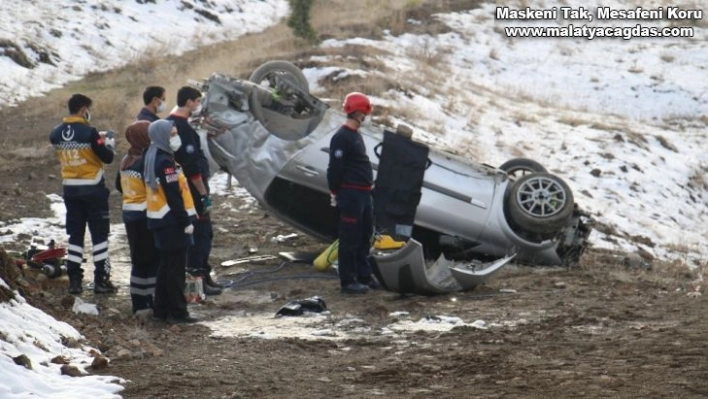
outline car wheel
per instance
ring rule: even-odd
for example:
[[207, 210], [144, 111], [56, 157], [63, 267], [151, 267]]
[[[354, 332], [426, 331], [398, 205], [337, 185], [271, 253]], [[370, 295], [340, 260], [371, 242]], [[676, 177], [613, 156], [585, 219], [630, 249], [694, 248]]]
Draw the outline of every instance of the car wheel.
[[507, 208], [511, 219], [515, 225], [521, 228], [524, 232], [546, 236], [557, 232], [566, 226], [573, 214], [574, 208], [574, 199], [570, 188], [560, 177], [547, 173], [541, 172], [522, 176], [513, 183], [509, 190], [507, 198]]
[[516, 179], [522, 176], [533, 173], [543, 172], [547, 172], [546, 168], [539, 163], [533, 160], [525, 158], [516, 158], [508, 161], [500, 165], [498, 169], [505, 171], [511, 178]]
[[303, 90], [304, 92], [309, 93], [309, 84], [303, 72], [296, 66], [290, 62], [278, 60], [275, 60], [264, 63], [253, 71], [249, 78], [250, 81], [264, 86], [264, 81], [268, 81], [268, 87], [275, 88], [275, 75], [279, 75], [289, 80], [297, 85], [299, 89]]

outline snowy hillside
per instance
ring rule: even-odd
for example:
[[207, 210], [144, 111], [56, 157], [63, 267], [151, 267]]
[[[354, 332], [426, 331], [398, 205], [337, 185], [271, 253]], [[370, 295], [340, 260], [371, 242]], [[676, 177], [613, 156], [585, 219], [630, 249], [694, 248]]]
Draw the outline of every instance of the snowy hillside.
[[[472, 11], [435, 16], [451, 29], [446, 34], [389, 36], [379, 41], [358, 38], [326, 41], [323, 46], [361, 45], [375, 47], [390, 55], [382, 60], [395, 72], [406, 91], [390, 91], [376, 104], [399, 110], [399, 114], [416, 115], [401, 121], [415, 126], [418, 139], [455, 149], [461, 154], [494, 165], [519, 156], [540, 160], [549, 170], [568, 181], [580, 206], [591, 212], [599, 224], [590, 241], [597, 247], [635, 251], [642, 249], [657, 257], [699, 261], [707, 259], [703, 243], [708, 234], [706, 200], [708, 193], [708, 156], [703, 147], [708, 123], [708, 81], [705, 77], [708, 60], [708, 21], [687, 21], [696, 35], [692, 38], [577, 39], [569, 38], [507, 38], [502, 26], [543, 26], [541, 22], [515, 21], [503, 24], [493, 19], [495, 6], [490, 4]], [[306, 71], [311, 79], [352, 74], [375, 74], [379, 72], [332, 69], [325, 58], [316, 58], [324, 67]], [[614, 1], [612, 7], [629, 7], [634, 3]], [[525, 2], [540, 8], [543, 2]], [[433, 65], [432, 69], [421, 64], [420, 59]], [[657, 21], [644, 25], [663, 26]], [[409, 21], [413, 26], [423, 21]]]
[[117, 0], [55, 0], [49, 1], [3, 0], [0, 6], [0, 77], [0, 107], [14, 104], [80, 78], [88, 73], [108, 70], [139, 59], [146, 53], [155, 52], [165, 55], [179, 54], [200, 46], [237, 38], [245, 33], [259, 31], [276, 23], [289, 13], [287, 0], [212, 0], [208, 1], [148, 0], [125, 1]]

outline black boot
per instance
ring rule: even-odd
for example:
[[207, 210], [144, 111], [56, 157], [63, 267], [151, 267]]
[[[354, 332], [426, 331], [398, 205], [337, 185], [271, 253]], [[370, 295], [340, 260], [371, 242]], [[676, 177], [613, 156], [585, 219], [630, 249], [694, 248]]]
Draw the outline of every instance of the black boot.
[[192, 276], [201, 278], [202, 284], [203, 293], [208, 296], [213, 296], [222, 294], [222, 286], [214, 282], [207, 270], [190, 268], [186, 271]]
[[191, 316], [187, 313], [188, 314], [178, 315], [169, 315], [166, 319], [167, 322], [171, 324], [190, 324], [198, 322], [199, 320]]
[[220, 295], [222, 293], [222, 289], [217, 287], [212, 286], [206, 283], [205, 279], [202, 280], [203, 291], [205, 295], [210, 296]]
[[214, 280], [213, 279], [210, 273], [205, 273], [205, 275], [203, 278], [204, 283], [214, 288], [224, 289], [223, 288], [225, 287], [223, 285], [218, 283]]
[[345, 294], [363, 294], [367, 293], [370, 289], [368, 285], [362, 284], [358, 282], [354, 282], [341, 286], [341, 292]]
[[82, 275], [80, 274], [72, 274], [70, 275], [69, 276], [69, 288], [68, 290], [69, 294], [81, 294], [82, 292]]
[[117, 292], [117, 288], [113, 285], [108, 276], [103, 278], [99, 278], [95, 279], [94, 288], [94, 293], [103, 294], [108, 294]]

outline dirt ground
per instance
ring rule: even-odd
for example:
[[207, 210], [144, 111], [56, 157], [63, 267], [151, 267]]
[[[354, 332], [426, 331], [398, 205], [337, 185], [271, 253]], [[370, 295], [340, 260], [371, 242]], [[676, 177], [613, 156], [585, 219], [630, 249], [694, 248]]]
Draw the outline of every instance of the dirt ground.
[[[111, 361], [107, 368], [91, 372], [125, 378], [124, 398], [358, 398], [449, 398], [604, 397], [621, 398], [708, 397], [708, 354], [706, 298], [700, 294], [699, 273], [677, 262], [669, 265], [656, 261], [651, 269], [628, 269], [622, 262], [624, 255], [590, 249], [577, 268], [536, 268], [511, 264], [475, 291], [431, 297], [405, 296], [380, 290], [359, 296], [342, 296], [332, 273], [315, 274], [310, 264], [284, 263], [276, 256], [283, 251], [318, 251], [327, 246], [302, 235], [279, 244], [270, 238], [296, 232], [256, 206], [247, 206], [240, 197], [216, 197], [213, 264], [250, 255], [249, 248], [257, 249], [256, 255], [275, 255], [275, 259], [216, 268], [220, 279], [237, 281], [251, 272], [254, 276], [220, 295], [190, 308], [204, 323], [175, 327], [133, 318], [127, 292], [128, 256], [124, 238], [118, 233], [110, 244], [116, 279], [122, 290], [115, 296], [97, 296], [84, 292], [82, 300], [99, 304], [99, 317], [73, 314], [64, 283], [59, 282], [39, 291], [31, 280], [24, 291], [28, 301], [76, 327], [86, 338], [86, 344], [101, 350]], [[7, 223], [22, 217], [50, 217], [48, 193], [61, 193], [58, 163], [46, 143], [48, 133], [64, 111], [38, 98], [15, 108], [0, 110], [0, 221]], [[286, 302], [316, 295], [326, 302], [329, 314], [310, 317], [272, 317]], [[119, 195], [111, 195], [112, 223], [120, 226]], [[20, 237], [19, 241], [5, 246], [6, 251], [26, 250], [30, 237]], [[115, 176], [115, 166], [110, 166], [108, 176]]]
[[[116, 238], [111, 252], [122, 289], [118, 295], [104, 296], [83, 293], [82, 300], [99, 304], [100, 317], [73, 314], [64, 283], [53, 284], [45, 291], [25, 290], [30, 302], [76, 327], [86, 338], [86, 344], [98, 348], [111, 359], [109, 368], [91, 371], [125, 378], [124, 398], [208, 398], [393, 397], [397, 398], [588, 397], [708, 397], [706, 379], [708, 342], [703, 338], [708, 325], [705, 315], [706, 299], [696, 292], [695, 275], [681, 266], [656, 264], [651, 270], [626, 269], [620, 260], [622, 255], [591, 251], [578, 268], [539, 268], [511, 265], [475, 291], [432, 297], [406, 296], [380, 290], [359, 296], [341, 295], [331, 273], [314, 274], [311, 265], [295, 263], [282, 264], [281, 258], [217, 268], [221, 280], [237, 280], [249, 272], [263, 273], [243, 282], [273, 281], [237, 287], [190, 308], [205, 324], [175, 327], [136, 319], [131, 315], [127, 286], [127, 251], [123, 240]], [[271, 237], [294, 232], [256, 206], [250, 207], [233, 198], [217, 197], [216, 238], [213, 257], [214, 264], [249, 255], [248, 248], [257, 248], [260, 255], [276, 255], [281, 252], [323, 249], [323, 245], [301, 235], [281, 243], [271, 243]], [[313, 317], [273, 317], [286, 302], [316, 295], [327, 303], [329, 314]], [[48, 189], [41, 179], [28, 180], [21, 202], [29, 209], [42, 208], [44, 200], [36, 193]], [[15, 206], [19, 199], [2, 196], [2, 210]], [[453, 328], [444, 328], [455, 320], [465, 322]], [[290, 279], [286, 276], [322, 277]]]

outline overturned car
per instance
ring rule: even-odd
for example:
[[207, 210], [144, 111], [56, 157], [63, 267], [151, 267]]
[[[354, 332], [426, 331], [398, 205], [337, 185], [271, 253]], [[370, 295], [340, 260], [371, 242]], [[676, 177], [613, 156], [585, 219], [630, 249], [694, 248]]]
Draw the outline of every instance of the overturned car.
[[[425, 159], [417, 192], [403, 193], [394, 189], [387, 192], [409, 203], [413, 199], [413, 214], [408, 222], [393, 219], [386, 232], [408, 243], [396, 251], [375, 251], [373, 255], [375, 272], [383, 284], [392, 291], [431, 294], [474, 288], [515, 256], [516, 262], [539, 265], [572, 265], [577, 263], [585, 248], [591, 230], [589, 218], [576, 206], [571, 190], [561, 178], [547, 172], [543, 166], [531, 160], [521, 158], [510, 160], [497, 168], [433, 150], [408, 139], [412, 148], [424, 148]], [[201, 88], [205, 93], [202, 115], [195, 126], [205, 134], [209, 156], [212, 162], [230, 173], [272, 214], [310, 235], [329, 241], [336, 239], [338, 222], [336, 209], [331, 207], [326, 177], [330, 140], [346, 116], [309, 93], [307, 80], [300, 69], [285, 61], [270, 61], [256, 69], [247, 81], [216, 73], [203, 82]], [[361, 131], [376, 175], [375, 207], [385, 220], [386, 210], [378, 205], [397, 198], [378, 199], [382, 166], [387, 163], [390, 187], [397, 173], [404, 173], [395, 159], [386, 158], [386, 142], [401, 141], [400, 135], [376, 126], [362, 126]]]

